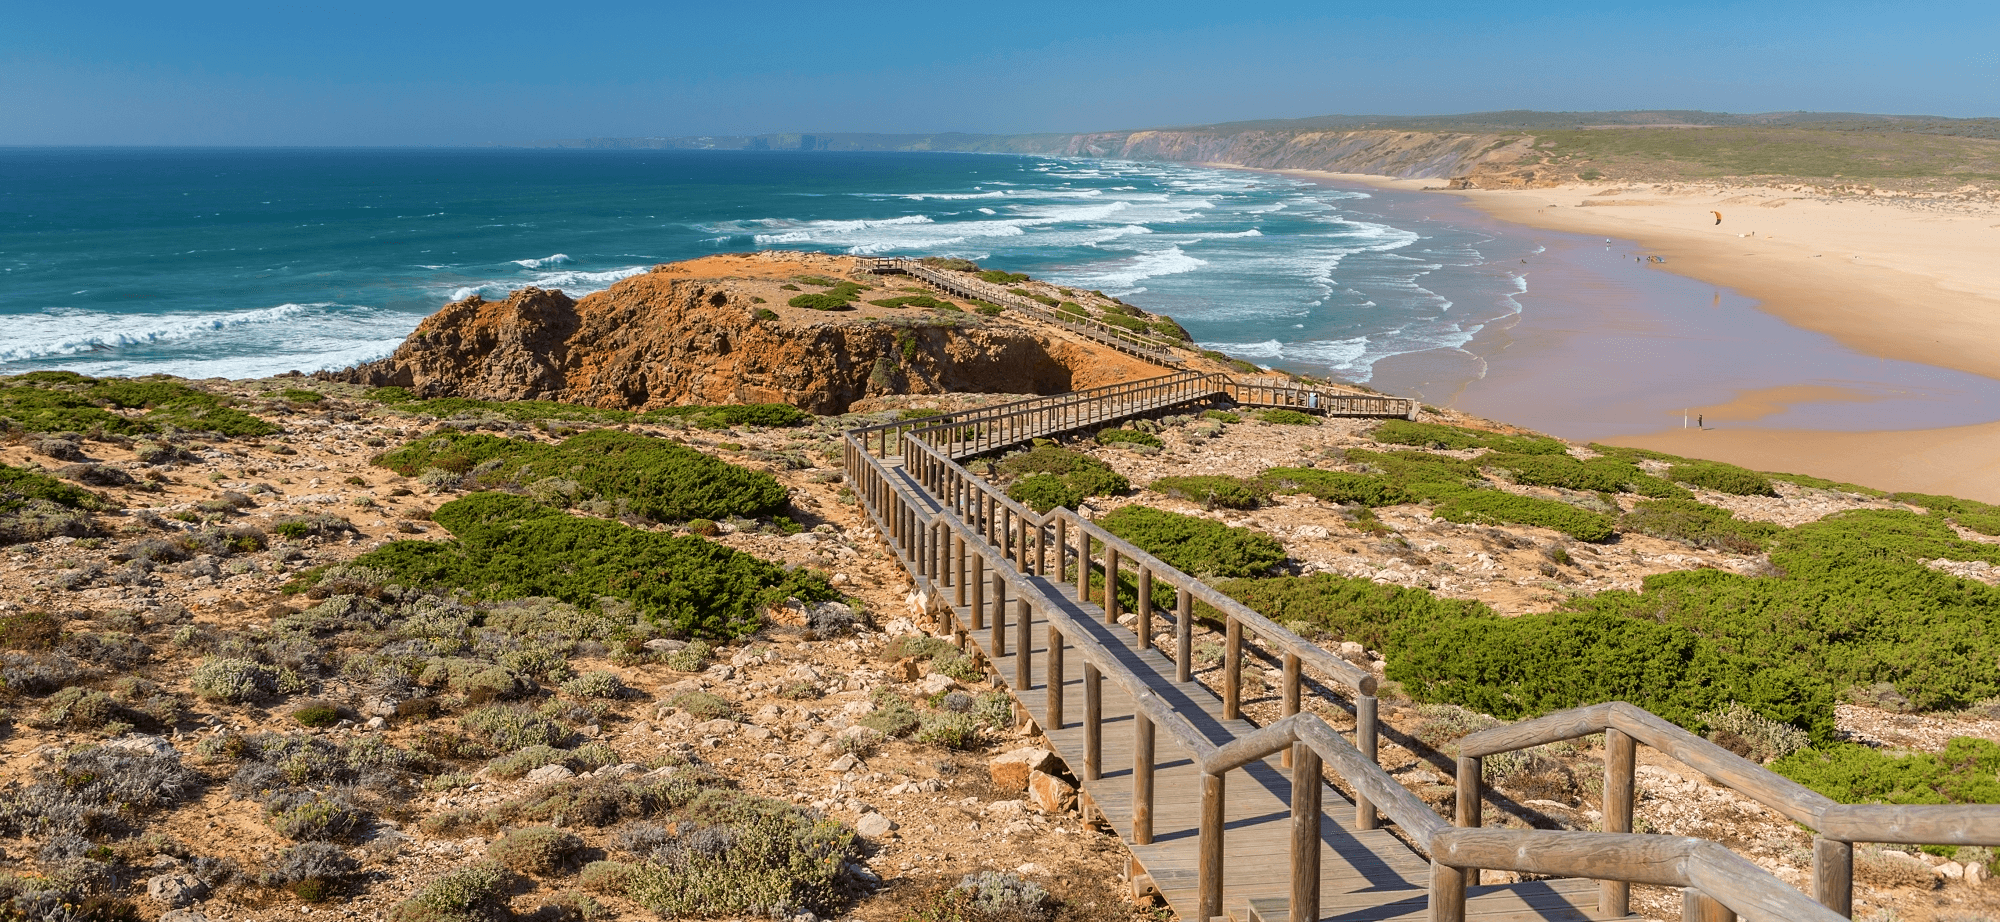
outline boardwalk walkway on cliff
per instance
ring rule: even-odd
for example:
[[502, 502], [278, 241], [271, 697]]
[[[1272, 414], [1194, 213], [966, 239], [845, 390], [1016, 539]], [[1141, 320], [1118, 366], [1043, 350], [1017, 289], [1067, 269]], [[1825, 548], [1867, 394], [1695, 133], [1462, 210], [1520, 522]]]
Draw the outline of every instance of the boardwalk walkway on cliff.
[[[1460, 741], [1456, 826], [1447, 823], [1376, 765], [1376, 678], [1064, 508], [1036, 515], [965, 469], [959, 461], [1045, 437], [1221, 403], [1296, 408], [1349, 416], [1415, 417], [1414, 401], [1326, 388], [1237, 382], [1223, 375], [1182, 372], [1140, 382], [849, 431], [845, 440], [846, 470], [855, 491], [923, 592], [940, 608], [955, 640], [976, 651], [1081, 780], [1083, 800], [1128, 844], [1138, 881], [1149, 880], [1183, 920], [1502, 922], [1629, 918], [1630, 883], [1683, 888], [1687, 919], [1837, 920], [1850, 913], [1853, 842], [2000, 845], [2000, 807], [1841, 806], [1633, 706], [1610, 702], [1476, 733]], [[1811, 898], [1714, 842], [1691, 838], [1632, 834], [1634, 750], [1642, 742], [1818, 832]], [[1480, 829], [1483, 757], [1600, 732], [1605, 736], [1604, 832]], [[1241, 717], [1241, 652], [1250, 643], [1283, 662], [1284, 718], [1260, 728]], [[1191, 635], [1196, 600], [1227, 622], [1220, 694], [1193, 679]], [[1343, 696], [1336, 704], [1356, 716], [1351, 740], [1300, 707], [1309, 681]], [[1481, 867], [1555, 879], [1480, 887]], [[1126, 627], [1113, 586], [1130, 576], [1140, 609]], [[1152, 643], [1157, 613], [1176, 635], [1171, 658]], [[1346, 799], [1326, 778], [1337, 777], [1358, 799]], [[1168, 593], [1172, 611], [1147, 610]]]

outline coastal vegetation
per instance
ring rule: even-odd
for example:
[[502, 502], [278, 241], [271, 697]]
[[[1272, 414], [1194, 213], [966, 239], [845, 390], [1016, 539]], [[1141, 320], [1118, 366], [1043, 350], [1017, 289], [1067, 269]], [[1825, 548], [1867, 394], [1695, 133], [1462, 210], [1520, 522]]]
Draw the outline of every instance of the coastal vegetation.
[[210, 392], [164, 377], [128, 379], [93, 378], [66, 371], [43, 371], [0, 379], [0, 433], [12, 428], [33, 433], [97, 433], [130, 436], [174, 430], [215, 434], [224, 437], [257, 437], [277, 433], [278, 426], [232, 406], [230, 400]]
[[1088, 497], [1114, 495], [1130, 489], [1130, 482], [1107, 464], [1089, 455], [1055, 445], [1045, 445], [1005, 457], [994, 465], [995, 471], [1005, 477], [1013, 478], [1006, 495], [1041, 514], [1058, 507], [1076, 508]]
[[406, 388], [390, 386], [369, 389], [367, 398], [400, 411], [443, 419], [497, 417], [528, 423], [572, 422], [606, 424], [637, 423], [663, 424], [681, 420], [698, 428], [715, 429], [743, 426], [779, 427], [800, 425], [812, 421], [812, 415], [787, 404], [700, 405], [666, 407], [643, 411], [617, 410], [537, 400], [489, 401], [464, 398], [419, 398]]
[[404, 476], [420, 478], [433, 486], [523, 490], [555, 506], [577, 505], [602, 512], [632, 515], [664, 523], [735, 516], [762, 517], [782, 511], [787, 505], [786, 490], [771, 476], [732, 465], [675, 442], [609, 429], [587, 431], [554, 444], [475, 433], [446, 433], [420, 438], [378, 457], [378, 464]]

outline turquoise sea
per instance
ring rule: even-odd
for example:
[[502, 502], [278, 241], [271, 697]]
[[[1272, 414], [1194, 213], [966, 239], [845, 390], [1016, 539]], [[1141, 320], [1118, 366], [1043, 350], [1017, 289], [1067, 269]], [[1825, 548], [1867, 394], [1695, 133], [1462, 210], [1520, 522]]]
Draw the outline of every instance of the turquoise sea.
[[95, 374], [245, 377], [343, 367], [389, 354], [424, 317], [452, 300], [535, 285], [583, 296], [661, 263], [721, 252], [785, 248], [863, 255], [951, 255], [1119, 296], [1178, 318], [1202, 344], [1271, 366], [1364, 382], [1581, 439], [1666, 428], [1681, 412], [1774, 384], [1830, 384], [1860, 397], [1788, 406], [1761, 424], [1842, 429], [1897, 428], [1985, 421], [2000, 404], [2000, 383], [1966, 374], [1867, 357], [1757, 311], [1753, 303], [1643, 262], [1630, 244], [1501, 225], [1444, 196], [1335, 187], [1271, 174], [1155, 163], [980, 154], [704, 151], [180, 149], [0, 149], [0, 374], [59, 367]]
[[535, 285], [583, 295], [660, 263], [720, 252], [786, 247], [855, 254], [950, 254], [1135, 299], [1180, 318], [1200, 340], [1253, 359], [1366, 379], [1372, 361], [1393, 353], [1461, 344], [1484, 323], [1517, 310], [1518, 274], [1499, 267], [1512, 250], [1483, 234], [1434, 229], [1422, 235], [1366, 214], [1367, 196], [1278, 177], [1168, 165], [961, 154], [604, 151], [0, 150], [0, 372], [59, 367], [94, 373], [239, 377], [344, 366], [388, 354], [423, 317], [453, 299]]

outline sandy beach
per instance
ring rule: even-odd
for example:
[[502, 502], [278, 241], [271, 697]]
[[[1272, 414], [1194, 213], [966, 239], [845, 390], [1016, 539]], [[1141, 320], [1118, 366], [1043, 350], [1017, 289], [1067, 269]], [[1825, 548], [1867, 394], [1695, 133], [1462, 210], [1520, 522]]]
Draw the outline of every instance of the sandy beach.
[[[1580, 185], [1524, 190], [1439, 190], [1437, 181], [1285, 170], [1316, 181], [1449, 196], [1501, 221], [1600, 241], [1632, 270], [1585, 298], [1554, 296], [1526, 303], [1522, 319], [1467, 347], [1486, 361], [1485, 373], [1444, 400], [1465, 410], [1565, 434], [1898, 490], [1946, 493], [2000, 503], [2000, 371], [2000, 212], [1988, 205], [1896, 196], [1844, 195], [1771, 187]], [[1643, 300], [1645, 276], [1691, 279], [1713, 287], [1713, 316], [1621, 308]], [[1633, 430], [1629, 418], [1559, 407], [1560, 424], [1546, 417], [1549, 395], [1583, 393], [1594, 406], [1638, 408], [1640, 397], [1621, 393], [1621, 384], [1643, 390], [1653, 422]], [[1608, 284], [1601, 267], [1573, 260], [1567, 267], [1535, 266], [1530, 292]], [[1707, 429], [1682, 429], [1679, 418], [1661, 418], [1660, 406], [1677, 403], [1706, 421]]]

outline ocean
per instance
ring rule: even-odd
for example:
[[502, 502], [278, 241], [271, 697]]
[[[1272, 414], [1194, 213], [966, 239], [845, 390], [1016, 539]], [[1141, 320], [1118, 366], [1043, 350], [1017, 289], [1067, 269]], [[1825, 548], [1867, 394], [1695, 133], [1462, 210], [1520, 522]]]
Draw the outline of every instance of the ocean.
[[1526, 243], [1440, 225], [1417, 231], [1370, 213], [1370, 195], [1270, 175], [1163, 164], [948, 153], [458, 150], [82, 150], [0, 150], [0, 373], [64, 367], [89, 374], [242, 377], [343, 367], [389, 354], [428, 313], [475, 292], [493, 299], [528, 284], [583, 295], [662, 263], [722, 252], [785, 248], [863, 255], [951, 255], [1115, 295], [1175, 316], [1205, 345], [1266, 364], [1364, 381], [1383, 356], [1464, 345], [1483, 325], [1518, 313]]
[[59, 368], [94, 374], [241, 378], [345, 367], [387, 355], [432, 311], [475, 293], [494, 299], [529, 284], [584, 296], [658, 264], [716, 253], [782, 248], [860, 255], [947, 255], [1117, 296], [1178, 318], [1202, 345], [1278, 368], [1361, 382], [1580, 439], [1656, 431], [1677, 424], [1681, 413], [1786, 386], [1786, 397], [1735, 421], [1820, 429], [1900, 429], [1989, 421], [2000, 402], [2000, 382], [1960, 372], [1869, 357], [1759, 311], [1753, 301], [1665, 271], [1630, 244], [1500, 224], [1443, 195], [1340, 187], [1273, 174], [1173, 164], [958, 153], [522, 150], [0, 149], [0, 374]]

